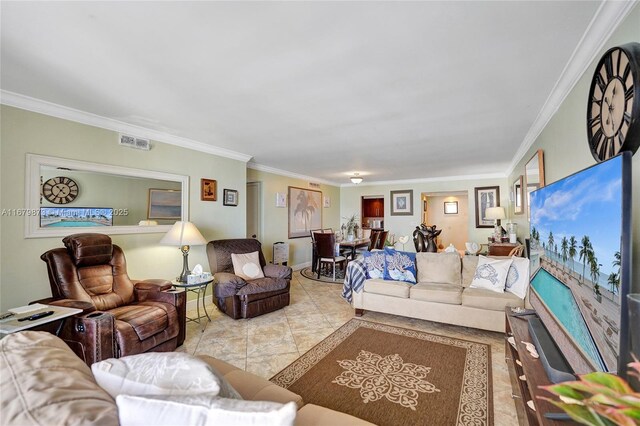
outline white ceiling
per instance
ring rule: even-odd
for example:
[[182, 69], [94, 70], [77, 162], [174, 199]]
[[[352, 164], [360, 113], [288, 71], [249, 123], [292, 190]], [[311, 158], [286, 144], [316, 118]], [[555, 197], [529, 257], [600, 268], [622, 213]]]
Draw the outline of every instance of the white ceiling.
[[368, 182], [506, 172], [601, 4], [597, 1], [483, 2], [194, 2], [1, 2], [1, 89], [191, 140], [247, 154], [258, 164], [339, 183], [348, 183], [348, 174], [358, 171]]

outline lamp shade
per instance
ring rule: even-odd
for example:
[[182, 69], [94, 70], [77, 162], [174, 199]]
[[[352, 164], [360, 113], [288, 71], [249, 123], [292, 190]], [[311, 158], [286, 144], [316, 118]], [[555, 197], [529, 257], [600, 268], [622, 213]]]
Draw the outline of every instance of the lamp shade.
[[486, 209], [485, 214], [485, 218], [488, 219], [504, 219], [506, 218], [505, 209], [502, 207], [490, 207]]
[[172, 227], [162, 239], [160, 243], [164, 245], [181, 246], [203, 245], [208, 243], [193, 223], [184, 221], [176, 221]]

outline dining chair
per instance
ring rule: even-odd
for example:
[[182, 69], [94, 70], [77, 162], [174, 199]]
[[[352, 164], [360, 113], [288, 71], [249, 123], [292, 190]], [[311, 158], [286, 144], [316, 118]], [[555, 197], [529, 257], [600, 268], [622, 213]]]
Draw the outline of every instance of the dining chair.
[[377, 231], [377, 237], [372, 248], [373, 249], [380, 249], [380, 250], [384, 249], [385, 244], [389, 231]]
[[518, 257], [522, 257], [522, 255], [524, 251], [525, 246], [521, 244], [512, 249], [508, 255], [509, 257], [514, 256]]
[[312, 273], [316, 271], [317, 257], [317, 251], [316, 247], [315, 234], [317, 233], [321, 233], [324, 231], [321, 229], [312, 229], [311, 231], [310, 229], [310, 234], [312, 246]]
[[323, 264], [330, 264], [333, 269], [333, 279], [335, 282], [336, 264], [340, 264], [342, 270], [344, 270], [347, 259], [341, 255], [336, 256], [336, 247], [335, 234], [331, 233], [316, 233], [315, 237], [317, 253], [317, 278], [320, 279], [320, 271]]

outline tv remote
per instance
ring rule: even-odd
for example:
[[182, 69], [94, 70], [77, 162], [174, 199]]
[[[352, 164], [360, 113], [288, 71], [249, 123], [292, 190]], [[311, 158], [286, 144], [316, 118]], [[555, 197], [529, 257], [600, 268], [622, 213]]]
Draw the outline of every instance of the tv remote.
[[49, 316], [54, 314], [54, 311], [44, 311], [46, 312], [42, 312], [31, 315], [32, 316], [25, 317], [18, 319], [19, 322], [26, 321], [32, 321]]

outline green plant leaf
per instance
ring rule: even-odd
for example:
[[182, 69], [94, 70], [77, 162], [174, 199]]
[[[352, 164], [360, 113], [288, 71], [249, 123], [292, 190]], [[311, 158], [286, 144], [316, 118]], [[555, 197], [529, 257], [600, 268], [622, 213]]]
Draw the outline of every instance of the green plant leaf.
[[550, 400], [550, 402], [564, 411], [574, 420], [582, 424], [593, 426], [608, 426], [612, 423], [606, 423], [605, 420], [601, 419], [596, 413], [584, 406], [575, 404], [567, 404], [555, 401]]
[[595, 384], [604, 386], [608, 388], [616, 391], [620, 393], [633, 393], [633, 391], [627, 383], [621, 378], [615, 375], [607, 373], [599, 372], [593, 372], [580, 377], [582, 381]]
[[636, 420], [640, 422], [640, 411], [639, 409], [631, 408], [626, 408], [624, 409], [619, 410], [627, 416]]
[[573, 388], [572, 383], [580, 383], [578, 382], [566, 382], [564, 383], [541, 387], [541, 388], [550, 392], [557, 395], [572, 399], [578, 401], [584, 400], [587, 397]]
[[616, 425], [623, 426], [636, 426], [636, 422], [631, 418], [627, 416], [619, 410], [612, 408], [598, 407], [594, 407], [594, 410], [601, 416], [611, 421]]

